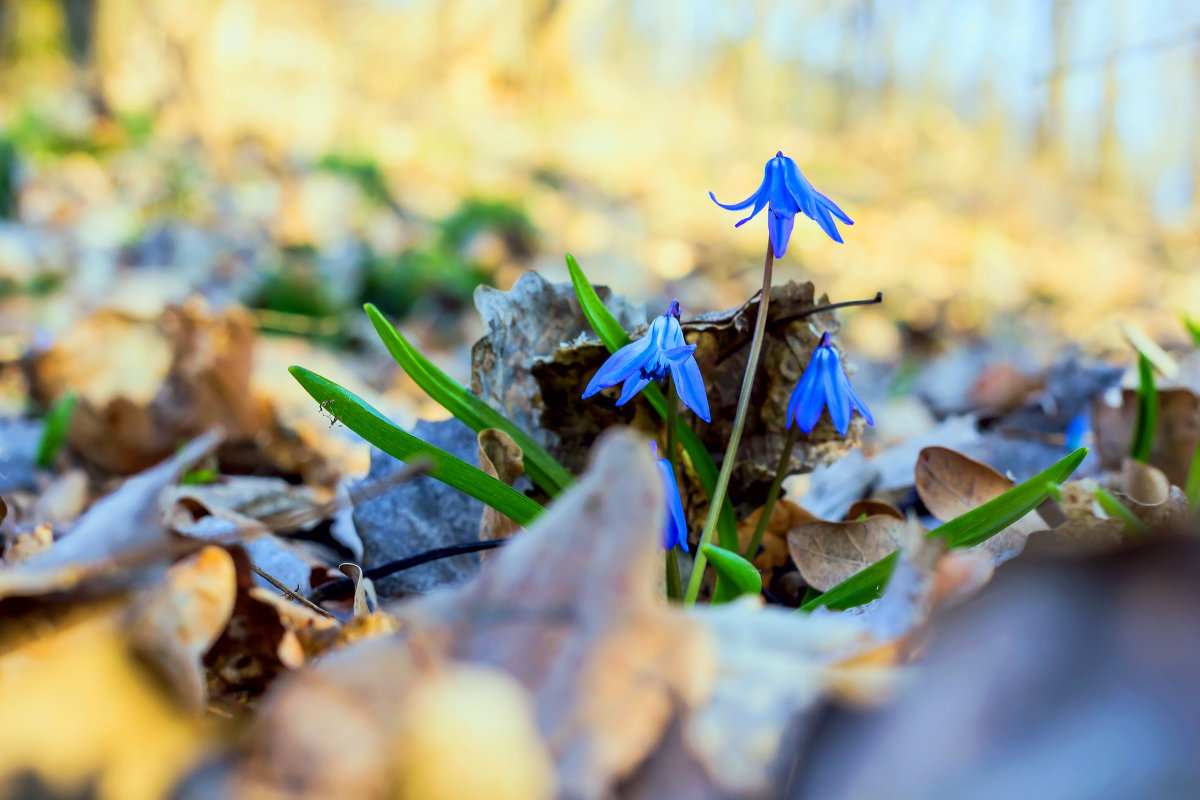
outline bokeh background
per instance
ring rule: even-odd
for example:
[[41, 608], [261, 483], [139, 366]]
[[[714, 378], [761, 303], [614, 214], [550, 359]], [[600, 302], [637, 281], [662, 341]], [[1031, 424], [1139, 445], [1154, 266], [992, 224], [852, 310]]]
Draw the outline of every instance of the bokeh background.
[[680, 297], [686, 314], [736, 305], [756, 288], [766, 232], [758, 221], [741, 229], [706, 196], [739, 201], [759, 184], [763, 162], [780, 148], [857, 221], [841, 246], [801, 223], [778, 276], [811, 280], [834, 301], [885, 294], [885, 304], [844, 313], [843, 343], [861, 359], [897, 363], [910, 350], [1003, 336], [1042, 354], [1072, 343], [1099, 354], [1124, 351], [1118, 322], [1133, 322], [1161, 341], [1183, 341], [1179, 313], [1200, 313], [1200, 5], [1189, 0], [839, 0], [609, 0], [0, 0], [0, 355], [13, 359], [38, 336], [59, 335], [83, 315], [103, 307], [142, 321], [188, 296], [251, 306], [266, 336], [258, 354], [281, 396], [296, 392], [281, 367], [297, 361], [388, 396], [403, 417], [429, 412], [397, 376], [374, 374], [345, 355], [367, 339], [358, 305], [369, 298], [390, 313], [456, 377], [466, 379], [468, 346], [480, 331], [470, 298], [479, 282], [506, 288], [527, 268], [564, 280], [563, 252], [575, 253], [591, 277], [639, 301]]

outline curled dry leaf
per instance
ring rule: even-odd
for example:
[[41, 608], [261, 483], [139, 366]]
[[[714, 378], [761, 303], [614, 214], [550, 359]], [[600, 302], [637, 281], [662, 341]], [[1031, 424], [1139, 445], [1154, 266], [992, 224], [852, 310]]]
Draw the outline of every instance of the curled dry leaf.
[[339, 565], [339, 570], [354, 582], [354, 587], [352, 611], [355, 617], [365, 616], [374, 612], [378, 607], [378, 600], [374, 586], [370, 578], [366, 577], [362, 569], [359, 565], [351, 563], [344, 563]]
[[127, 623], [130, 640], [136, 652], [161, 672], [178, 696], [188, 708], [197, 712], [203, 709], [206, 701], [206, 684], [201, 659], [225, 628], [233, 611], [237, 587], [234, 561], [227, 551], [215, 546], [208, 546], [168, 568], [162, 581], [131, 607]]
[[819, 591], [827, 591], [858, 572], [901, 548], [905, 543], [910, 522], [888, 515], [841, 522], [820, 521], [803, 523], [793, 528], [787, 535], [788, 548], [793, 561], [808, 584]]
[[[1149, 463], [1163, 471], [1170, 482], [1177, 486], [1185, 485], [1192, 458], [1200, 441], [1200, 397], [1187, 388], [1164, 388], [1159, 391], [1159, 406], [1154, 438]], [[1092, 429], [1095, 439], [1095, 450], [1104, 469], [1118, 472], [1129, 453], [1136, 419], [1137, 391], [1130, 389], [1122, 390], [1119, 405], [1110, 406], [1102, 396], [1094, 399], [1091, 410]]]
[[[789, 557], [787, 538], [788, 531], [801, 523], [818, 521], [816, 517], [789, 500], [779, 499], [772, 510], [771, 516], [761, 542], [762, 549], [753, 557], [753, 563], [761, 570], [769, 570], [785, 565]], [[738, 523], [739, 548], [744, 552], [761, 518], [762, 507]]]
[[893, 504], [887, 501], [872, 499], [863, 499], [854, 502], [844, 516], [845, 521], [855, 520], [862, 517], [879, 516], [890, 516], [900, 519], [905, 519], [905, 515]]
[[1058, 503], [1066, 520], [1052, 529], [1037, 532], [1031, 541], [1035, 541], [1040, 549], [1048, 553], [1083, 554], [1096, 554], [1118, 549], [1124, 541], [1122, 522], [1109, 517], [1098, 504], [1095, 494], [1100, 485], [1094, 478], [1084, 478], [1065, 482], [1060, 488]]
[[1121, 501], [1151, 530], [1162, 531], [1182, 524], [1189, 516], [1189, 505], [1186, 497], [1180, 488], [1171, 484], [1166, 475], [1156, 467], [1130, 459], [1125, 459], [1120, 474], [1111, 485]]
[[209, 683], [214, 701], [233, 710], [256, 700], [280, 674], [301, 667], [308, 659], [336, 644], [338, 635], [337, 622], [271, 590], [257, 587], [246, 550], [234, 546], [230, 551], [236, 568], [237, 594], [230, 620], [221, 635], [205, 655], [205, 665], [209, 671]]
[[121, 581], [136, 581], [142, 575], [138, 569], [117, 570], [117, 560], [128, 557], [149, 568], [161, 569], [168, 559], [170, 551], [159, 505], [159, 496], [165, 488], [177, 482], [185, 470], [212, 451], [220, 441], [220, 433], [210, 432], [185, 446], [167, 461], [128, 480], [116, 491], [93, 504], [65, 536], [52, 547], [16, 567], [0, 572], [0, 597], [18, 595], [26, 596], [71, 588], [87, 577], [118, 573]]
[[[510, 486], [524, 474], [523, 451], [507, 433], [497, 429], [489, 428], [478, 433], [478, 456], [480, 467], [484, 472]], [[489, 506], [485, 504], [480, 523], [480, 540], [490, 540], [507, 538], [517, 532], [520, 528], [515, 522]]]
[[109, 614], [70, 625], [0, 656], [0, 708], [4, 708], [4, 724], [0, 726], [0, 786], [8, 788], [14, 776], [33, 772], [54, 790], [52, 796], [93, 796], [101, 800], [158, 800], [169, 795], [181, 772], [203, 757], [207, 749], [207, 726], [183, 712], [154, 682], [146, 680], [146, 668], [132, 655], [117, 621]]
[[[472, 349], [472, 391], [537, 437], [572, 473], [582, 471], [588, 447], [602, 431], [616, 425], [630, 425], [658, 438], [664, 425], [642, 398], [616, 408], [617, 388], [584, 401], [581, 396], [590, 379], [609, 356], [581, 312], [570, 284], [551, 284], [535, 273], [526, 273], [508, 293], [481, 287], [475, 301], [490, 330]], [[756, 388], [746, 423], [738, 463], [732, 474], [729, 495], [753, 504], [763, 503], [786, 439], [783, 415], [789, 396], [825, 329], [836, 332], [836, 316], [829, 311], [795, 319], [819, 303], [811, 283], [788, 282], [773, 287]], [[682, 324], [686, 342], [698, 345], [695, 355], [704, 376], [713, 422], [696, 430], [712, 454], [723, 453], [730, 433], [758, 306], [757, 296], [736, 308], [685, 319]], [[800, 438], [793, 452], [790, 472], [804, 472], [839, 458], [857, 443], [863, 423], [856, 415], [848, 437], [839, 436], [825, 416], [813, 432]], [[634, 339], [644, 333], [647, 314], [601, 286], [596, 291]], [[685, 509], [693, 526], [702, 526], [708, 497], [694, 478], [683, 485]]]
[[37, 354], [31, 367], [31, 395], [47, 404], [70, 388], [80, 395], [66, 437], [73, 452], [94, 467], [109, 473], [133, 474], [171, 455], [180, 441], [196, 437], [210, 427], [220, 426], [228, 435], [219, 455], [228, 472], [260, 471], [265, 463], [280, 474], [304, 476], [306, 483], [331, 484], [335, 477], [322, 457], [278, 424], [270, 401], [254, 392], [251, 383], [254, 359], [255, 324], [250, 314], [235, 309], [216, 315], [201, 302], [166, 309], [156, 326], [107, 311], [77, 323], [48, 350]]
[[[949, 521], [999, 496], [1013, 487], [1013, 482], [989, 466], [948, 448], [940, 447], [926, 447], [920, 452], [915, 467], [915, 487], [922, 501], [933, 515], [943, 522]], [[1048, 527], [1035, 510], [978, 546], [1001, 561], [1020, 553], [1029, 534]]]

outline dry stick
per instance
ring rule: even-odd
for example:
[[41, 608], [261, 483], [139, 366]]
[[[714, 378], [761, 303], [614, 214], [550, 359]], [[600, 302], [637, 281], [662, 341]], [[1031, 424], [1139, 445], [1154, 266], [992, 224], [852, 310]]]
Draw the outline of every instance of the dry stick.
[[[767, 328], [772, 331], [797, 320], [819, 313], [846, 307], [871, 305], [882, 303], [883, 299], [883, 292], [877, 292], [875, 298], [836, 302], [817, 306], [774, 320]], [[746, 339], [742, 339], [718, 355], [715, 363], [719, 364], [748, 344]]]
[[258, 575], [270, 583], [285, 596], [319, 614], [339, 622], [342, 622], [334, 615], [290, 589], [280, 581], [256, 565], [251, 563], [251, 569]]
[[790, 464], [790, 459], [797, 437], [798, 427], [790, 419], [788, 433], [781, 457], [764, 505], [760, 513], [760, 517], [744, 555], [745, 559], [752, 560], [757, 552], [767, 527], [784, 478]]
[[[678, 479], [677, 466], [677, 433], [679, 397], [676, 382], [668, 376], [669, 387], [668, 396], [667, 434], [667, 457], [671, 466], [672, 476]], [[677, 555], [674, 546], [665, 552], [666, 578], [667, 597], [672, 600], [681, 600], [682, 593]]]
[[770, 294], [772, 270], [774, 255], [769, 237], [763, 271], [763, 283], [751, 346], [731, 433], [698, 547], [693, 569], [684, 598], [684, 605], [693, 605], [696, 601], [707, 560], [702, 548], [711, 541], [729, 483], [747, 413], [764, 337]]

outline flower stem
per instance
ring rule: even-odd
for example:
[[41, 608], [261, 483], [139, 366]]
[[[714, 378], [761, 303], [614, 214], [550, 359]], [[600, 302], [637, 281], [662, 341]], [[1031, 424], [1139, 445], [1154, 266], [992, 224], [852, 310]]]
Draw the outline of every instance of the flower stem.
[[797, 436], [798, 426], [790, 424], [781, 457], [764, 505], [760, 513], [760, 517], [750, 541], [744, 554], [745, 559], [752, 561], [761, 543], [781, 487], [782, 481], [787, 473], [791, 455]]
[[[672, 475], [678, 480], [677, 463], [678, 459], [677, 426], [679, 401], [677, 388], [675, 383], [668, 375], [667, 382], [669, 386], [667, 404], [667, 457], [671, 465]], [[682, 596], [682, 591], [676, 549], [673, 547], [665, 553], [666, 583], [668, 599], [678, 601]]]
[[706, 558], [702, 550], [703, 546], [710, 543], [712, 538], [728, 486], [737, 453], [760, 357], [767, 319], [774, 256], [772, 245], [768, 240], [763, 272], [763, 283], [751, 346], [731, 433], [699, 543], [693, 569], [684, 598], [684, 605], [691, 605], [695, 603], [706, 566]]

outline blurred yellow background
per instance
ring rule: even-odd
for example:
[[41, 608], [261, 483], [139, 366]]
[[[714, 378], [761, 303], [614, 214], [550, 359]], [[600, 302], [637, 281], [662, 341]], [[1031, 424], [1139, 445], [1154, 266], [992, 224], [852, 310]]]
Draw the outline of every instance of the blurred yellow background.
[[[811, 279], [835, 301], [885, 293], [885, 305], [846, 314], [848, 342], [866, 355], [888, 358], [899, 352], [903, 330], [937, 337], [990, 330], [1010, 318], [1099, 350], [1119, 343], [1118, 320], [1135, 321], [1161, 340], [1183, 339], [1178, 312], [1200, 312], [1196, 187], [1200, 146], [1200, 5], [1086, 0], [793, 2], [532, 0], [6, 0], [0, 118], [12, 129], [28, 118], [79, 141], [115, 139], [115, 154], [95, 147], [30, 157], [18, 216], [25, 225], [82, 228], [84, 245], [125, 249], [164, 214], [231, 237], [259, 235], [272, 247], [310, 247], [321, 257], [355, 241], [383, 254], [409, 247], [427, 220], [447, 218], [466, 197], [498, 199], [521, 208], [537, 232], [533, 252], [516, 259], [487, 240], [470, 242], [471, 256], [503, 288], [530, 265], [561, 280], [563, 251], [576, 253], [592, 278], [640, 300], [679, 295], [688, 313], [732, 305], [753, 292], [765, 239], [761, 217], [741, 229], [706, 196], [739, 201], [757, 187], [764, 161], [780, 149], [857, 221], [837, 246], [806, 220], [799, 223], [779, 278]], [[381, 210], [347, 173], [309, 168], [330, 155], [377, 169], [396, 208]], [[85, 248], [68, 269], [93, 271], [72, 280], [120, 296], [119, 266]], [[227, 186], [228, 194], [199, 191], [170, 203], [156, 185]], [[0, 272], [15, 269], [8, 259], [0, 237]], [[138, 123], [153, 131], [133, 147]], [[180, 152], [202, 166], [181, 169]]]

